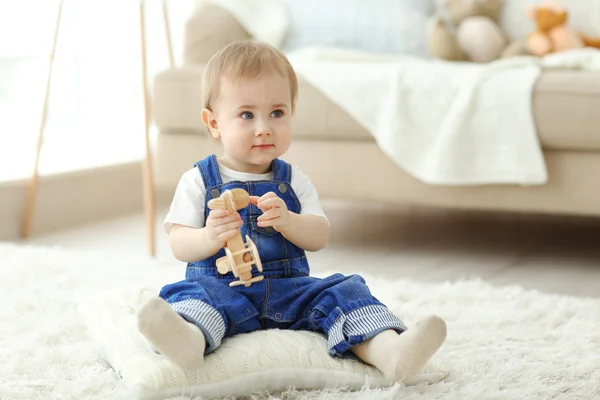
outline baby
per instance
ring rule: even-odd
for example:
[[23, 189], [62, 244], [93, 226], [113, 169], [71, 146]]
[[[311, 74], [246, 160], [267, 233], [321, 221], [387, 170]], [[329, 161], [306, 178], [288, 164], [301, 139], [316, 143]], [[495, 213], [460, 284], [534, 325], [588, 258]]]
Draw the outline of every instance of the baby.
[[[288, 151], [291, 143], [291, 122], [297, 98], [298, 84], [294, 70], [284, 55], [270, 45], [254, 41], [242, 41], [225, 46], [210, 59], [205, 69], [203, 121], [213, 137], [223, 144], [223, 156], [212, 155], [198, 162], [181, 177], [164, 224], [174, 257], [187, 263], [185, 280], [164, 286], [157, 298], [151, 300], [141, 308], [138, 319], [139, 330], [162, 355], [183, 369], [194, 370], [202, 367], [204, 356], [216, 350], [224, 338], [242, 333], [271, 328], [314, 331], [326, 334], [330, 356], [355, 356], [380, 370], [387, 377], [399, 382], [418, 372], [439, 348], [446, 338], [446, 325], [438, 316], [428, 316], [409, 329], [383, 304], [374, 297], [361, 276], [336, 274], [323, 279], [311, 277], [305, 251], [317, 251], [325, 247], [329, 239], [330, 224], [321, 207], [316, 189], [302, 171], [278, 158]], [[231, 272], [222, 276], [216, 269], [216, 259], [225, 255], [223, 247], [240, 229], [244, 238], [247, 234], [257, 246], [262, 263], [264, 280], [248, 286], [228, 286], [235, 278]], [[207, 208], [208, 201], [233, 188], [242, 188], [250, 194], [250, 206], [235, 213]]]

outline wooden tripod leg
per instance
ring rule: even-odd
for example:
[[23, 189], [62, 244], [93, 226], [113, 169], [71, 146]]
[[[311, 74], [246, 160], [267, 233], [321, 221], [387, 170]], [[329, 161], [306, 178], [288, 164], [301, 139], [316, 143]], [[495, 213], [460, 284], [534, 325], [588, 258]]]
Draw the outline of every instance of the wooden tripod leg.
[[167, 45], [168, 54], [169, 58], [170, 68], [174, 68], [174, 60], [172, 44], [171, 35], [170, 22], [169, 17], [167, 0], [162, 0], [162, 10], [165, 32], [165, 34]]
[[147, 81], [146, 48], [145, 23], [145, 13], [144, 0], [140, 0], [140, 7], [141, 48], [142, 66], [142, 83], [144, 102], [145, 143], [145, 159], [143, 165], [144, 206], [149, 254], [153, 257], [155, 256], [155, 196], [150, 137], [149, 132], [149, 119], [150, 115], [149, 108], [149, 99]]
[[46, 125], [48, 104], [52, 74], [58, 35], [61, 20], [63, 0], [61, 0], [59, 3], [54, 33], [53, 44], [50, 55], [48, 72], [44, 98], [42, 115], [38, 135], [34, 160], [34, 165], [31, 177], [28, 184], [26, 201], [24, 219], [22, 227], [22, 236], [26, 238], [31, 235], [34, 212], [38, 185], [39, 171], [39, 161], [41, 149], [43, 142], [43, 135]]

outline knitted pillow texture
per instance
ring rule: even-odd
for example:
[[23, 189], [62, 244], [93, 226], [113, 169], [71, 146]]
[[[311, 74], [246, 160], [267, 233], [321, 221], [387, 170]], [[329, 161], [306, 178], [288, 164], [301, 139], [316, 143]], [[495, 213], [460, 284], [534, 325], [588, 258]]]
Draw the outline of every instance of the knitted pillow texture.
[[[157, 296], [157, 288], [147, 288], [140, 291], [114, 290], [80, 304], [82, 318], [86, 318], [86, 323], [101, 356], [118, 372], [123, 384], [135, 398], [148, 399], [163, 399], [172, 396], [195, 396], [210, 397], [239, 396], [253, 392], [277, 392], [293, 387], [299, 390], [317, 390], [341, 388], [349, 390], [359, 390], [364, 387], [386, 387], [394, 384], [384, 378], [380, 371], [375, 368], [350, 358], [335, 358], [328, 355], [326, 338], [321, 334], [305, 331], [274, 330], [258, 331], [225, 339], [219, 349], [206, 357], [204, 367], [197, 371], [185, 371], [177, 367], [153, 350], [151, 346], [138, 331], [136, 323], [137, 310], [151, 296]], [[431, 366], [427, 365], [423, 373], [411, 378], [405, 385], [437, 382], [445, 377], [446, 373], [433, 371]]]

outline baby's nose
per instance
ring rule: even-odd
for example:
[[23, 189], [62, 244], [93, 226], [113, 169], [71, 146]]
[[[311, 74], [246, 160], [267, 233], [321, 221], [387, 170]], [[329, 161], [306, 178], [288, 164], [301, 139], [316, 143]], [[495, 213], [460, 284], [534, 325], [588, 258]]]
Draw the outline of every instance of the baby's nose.
[[266, 136], [271, 135], [271, 131], [269, 127], [266, 125], [260, 125], [258, 126], [257, 127], [255, 133], [258, 136]]

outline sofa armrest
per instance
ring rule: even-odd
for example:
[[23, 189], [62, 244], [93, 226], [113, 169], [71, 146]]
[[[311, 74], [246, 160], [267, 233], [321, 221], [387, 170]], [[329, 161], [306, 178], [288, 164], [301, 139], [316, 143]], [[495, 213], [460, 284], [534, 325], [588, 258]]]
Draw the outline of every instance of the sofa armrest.
[[224, 9], [208, 1], [202, 1], [196, 8], [196, 10], [186, 23], [185, 36], [184, 56], [186, 64], [198, 65], [207, 63], [211, 56], [216, 53], [219, 49], [234, 41], [251, 39], [251, 35], [247, 31], [238, 21], [234, 16]]
[[161, 132], [177, 131], [190, 132], [202, 131], [203, 125], [201, 118], [201, 111], [203, 107], [202, 85], [203, 73], [203, 66], [189, 66], [172, 68], [159, 73], [154, 77], [152, 110], [154, 122]]
[[240, 40], [249, 40], [251, 36], [232, 14], [210, 1], [201, 1], [186, 24], [185, 33], [184, 56], [184, 66], [168, 69], [155, 75], [154, 79], [152, 99], [153, 117], [154, 122], [161, 132], [193, 132], [204, 131], [204, 126], [201, 120], [201, 111], [203, 107], [202, 84], [204, 67], [208, 61], [219, 49], [232, 42]]

